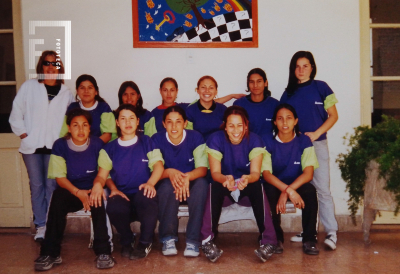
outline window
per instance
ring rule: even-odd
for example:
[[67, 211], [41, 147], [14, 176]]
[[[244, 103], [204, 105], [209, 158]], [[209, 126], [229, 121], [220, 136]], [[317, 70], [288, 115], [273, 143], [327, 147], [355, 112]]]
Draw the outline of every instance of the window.
[[0, 133], [11, 133], [11, 128], [8, 121], [12, 106], [12, 103], [15, 97], [17, 89], [23, 82], [23, 74], [22, 41], [20, 13], [20, 1], [16, 0], [1, 0], [0, 11]]
[[369, 3], [370, 53], [371, 66], [369, 79], [370, 81], [372, 105], [371, 108], [371, 125], [374, 126], [382, 120], [381, 116], [383, 114], [400, 119], [400, 15], [400, 1], [396, 0], [370, 0]]

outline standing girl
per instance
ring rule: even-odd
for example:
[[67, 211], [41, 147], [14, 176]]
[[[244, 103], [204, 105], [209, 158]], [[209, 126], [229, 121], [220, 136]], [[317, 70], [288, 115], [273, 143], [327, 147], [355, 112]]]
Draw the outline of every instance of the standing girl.
[[106, 214], [103, 202], [97, 207], [91, 207], [89, 204], [89, 199], [94, 179], [97, 173], [97, 160], [104, 143], [97, 137], [93, 136], [89, 137], [92, 120], [90, 114], [86, 111], [78, 108], [70, 111], [67, 115], [67, 119], [68, 133], [67, 137], [58, 139], [54, 144], [50, 159], [48, 177], [56, 180], [59, 186], [54, 192], [52, 198], [47, 218], [45, 238], [41, 245], [40, 257], [35, 262], [35, 269], [43, 271], [52, 268], [53, 264], [59, 264], [63, 261], [60, 256], [62, 239], [66, 224], [66, 215], [70, 212], [74, 212], [83, 209], [91, 211], [94, 233], [94, 240], [93, 249], [97, 257], [96, 262], [97, 268], [110, 268], [114, 266], [114, 261], [111, 255], [111, 248], [107, 231], [106, 220]]
[[[99, 89], [96, 81], [94, 77], [90, 75], [84, 74], [77, 78], [76, 83], [76, 98], [77, 102], [72, 103], [68, 108], [68, 111], [75, 108], [80, 108], [86, 110], [90, 112], [93, 120], [91, 127], [91, 134], [98, 137], [105, 143], [109, 142], [113, 133], [115, 134], [116, 132], [115, 118], [109, 105], [105, 101], [99, 94]], [[60, 135], [63, 137], [67, 131], [66, 124], [65, 121]]]
[[196, 257], [199, 255], [200, 237], [200, 233], [205, 202], [207, 194], [208, 182], [205, 177], [206, 176], [208, 164], [206, 152], [206, 145], [201, 134], [193, 130], [185, 130], [187, 123], [185, 111], [180, 106], [172, 106], [165, 110], [163, 118], [163, 123], [167, 133], [160, 132], [154, 135], [152, 139], [161, 150], [165, 163], [165, 169], [157, 186], [157, 190], [159, 202], [159, 236], [160, 240], [163, 244], [162, 252], [165, 256], [178, 254], [174, 243], [178, 240], [178, 230], [179, 220], [177, 216], [180, 202], [183, 200], [187, 201], [189, 209], [189, 218], [186, 231], [186, 247], [184, 252], [184, 256], [191, 257]]
[[[175, 101], [177, 97], [178, 93], [178, 83], [174, 78], [168, 77], [162, 80], [160, 84], [160, 93], [162, 97], [162, 104], [154, 109], [153, 109], [152, 113], [155, 118], [157, 131], [164, 131], [163, 122], [163, 114], [166, 108], [176, 105]], [[245, 95], [239, 94], [231, 94], [215, 100], [222, 104], [234, 98], [240, 98]], [[185, 111], [189, 104], [187, 103], [179, 103], [178, 105], [182, 107]]]
[[232, 202], [236, 202], [246, 196], [249, 197], [260, 233], [260, 245], [259, 249], [255, 250], [256, 255], [264, 262], [273, 255], [277, 241], [271, 217], [269, 205], [260, 179], [261, 167], [263, 156], [266, 153], [262, 139], [257, 135], [248, 130], [249, 121], [247, 113], [242, 107], [236, 106], [230, 106], [225, 112], [223, 119], [222, 130], [214, 133], [207, 139], [208, 155], [211, 172], [212, 177], [214, 181], [211, 185], [206, 204], [201, 233], [202, 239], [202, 249], [209, 260], [214, 262], [222, 255], [222, 250], [219, 250], [213, 242], [213, 238], [218, 232], [218, 223], [221, 213], [222, 206], [225, 196], [228, 196]]
[[272, 118], [274, 111], [276, 107], [280, 102], [271, 96], [271, 93], [268, 89], [268, 82], [267, 77], [265, 71], [259, 68], [254, 68], [248, 73], [247, 78], [247, 88], [250, 95], [237, 100], [232, 104], [243, 107], [247, 112], [249, 116], [250, 130], [251, 131], [259, 135], [268, 134], [272, 134]]
[[[122, 256], [132, 259], [145, 258], [151, 250], [157, 220], [158, 206], [156, 195], [156, 191], [154, 187], [159, 180], [163, 172], [163, 160], [160, 150], [156, 148], [154, 144], [148, 136], [144, 135], [137, 135], [137, 128], [139, 124], [138, 116], [136, 108], [130, 104], [123, 104], [116, 110], [116, 114], [117, 133], [119, 138], [105, 145], [101, 151], [98, 159], [99, 171], [97, 176], [94, 181], [94, 184], [90, 198], [91, 205], [99, 205], [104, 194], [103, 188], [107, 181], [107, 186], [111, 192], [108, 201], [106, 210], [111, 223], [117, 230], [121, 236]], [[141, 233], [138, 245], [134, 251], [131, 244], [134, 238], [132, 230], [131, 232], [130, 223], [135, 220], [140, 221], [141, 225], [140, 229]], [[110, 174], [112, 180], [106, 179]]]
[[188, 129], [193, 129], [201, 133], [206, 141], [212, 133], [218, 130], [222, 123], [223, 117], [226, 107], [222, 104], [214, 102], [218, 92], [218, 85], [216, 81], [213, 77], [209, 76], [202, 76], [198, 81], [196, 90], [199, 95], [199, 100], [195, 103], [189, 106], [186, 110], [187, 115], [188, 119]]
[[53, 144], [59, 137], [64, 116], [69, 105], [73, 100], [73, 95], [70, 91], [64, 84], [62, 77], [64, 73], [64, 68], [62, 62], [54, 51], [44, 51], [39, 59], [36, 69], [38, 75], [38, 79], [32, 79], [25, 82], [19, 90], [14, 100], [12, 109], [9, 120], [12, 129], [15, 134], [21, 138], [21, 145], [18, 151], [21, 153], [27, 169], [30, 182], [32, 208], [34, 217], [33, 221], [37, 230], [34, 240], [43, 240], [45, 231], [46, 216], [52, 193], [57, 185], [55, 180], [47, 178], [48, 165]]
[[291, 105], [287, 104], [281, 104], [276, 109], [273, 117], [274, 129], [274, 135], [267, 134], [262, 137], [264, 141], [268, 152], [264, 159], [265, 166], [266, 170], [263, 171], [263, 178], [270, 184], [265, 184], [265, 189], [272, 212], [273, 221], [278, 240], [278, 246], [275, 253], [282, 253], [284, 240], [281, 225], [281, 217], [280, 213], [285, 213], [286, 209], [286, 203], [289, 198], [293, 203], [296, 208], [302, 209], [303, 241], [303, 252], [310, 255], [316, 255], [320, 253], [316, 246], [317, 240], [317, 233], [316, 229], [317, 221], [318, 204], [315, 187], [309, 183], [313, 177], [314, 169], [318, 168], [318, 163], [314, 148], [309, 138], [299, 132], [297, 113]]
[[[338, 114], [335, 104], [338, 102], [333, 92], [327, 84], [322, 81], [314, 80], [317, 70], [312, 52], [302, 51], [295, 53], [291, 60], [289, 70], [289, 78], [288, 85], [281, 98], [281, 103], [287, 103], [293, 106], [297, 113], [299, 118], [299, 128], [301, 132], [310, 138], [314, 145], [319, 164], [319, 168], [315, 170], [313, 179], [311, 182], [317, 190], [319, 207], [319, 216], [327, 234], [324, 242], [326, 246], [333, 250], [337, 249], [336, 248], [338, 224], [335, 218], [333, 199], [330, 190], [329, 159], [329, 154], [327, 140], [327, 131], [338, 121]], [[302, 235], [300, 234], [291, 238], [291, 240], [297, 242], [302, 241]]]
[[136, 107], [138, 114], [140, 128], [139, 133], [147, 135], [151, 137], [153, 134], [157, 132], [155, 125], [155, 119], [151, 113], [151, 112], [143, 108], [143, 100], [138, 86], [132, 81], [127, 81], [122, 83], [119, 89], [118, 93], [119, 105], [126, 104], [131, 104]]

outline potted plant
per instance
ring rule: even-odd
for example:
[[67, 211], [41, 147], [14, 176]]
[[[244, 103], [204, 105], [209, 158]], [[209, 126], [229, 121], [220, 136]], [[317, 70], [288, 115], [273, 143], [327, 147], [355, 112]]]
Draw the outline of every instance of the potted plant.
[[346, 189], [349, 193], [350, 197], [348, 202], [354, 224], [355, 222], [355, 215], [364, 197], [365, 183], [367, 179], [367, 169], [370, 165], [371, 160], [378, 163], [379, 174], [380, 178], [386, 181], [384, 189], [394, 194], [395, 200], [395, 213], [396, 215], [400, 207], [400, 121], [388, 116], [383, 115], [383, 121], [372, 128], [365, 126], [360, 126], [356, 128], [354, 134], [350, 136], [347, 135], [343, 137], [350, 148], [346, 153], [340, 153], [336, 161], [341, 171], [341, 175], [346, 184]]

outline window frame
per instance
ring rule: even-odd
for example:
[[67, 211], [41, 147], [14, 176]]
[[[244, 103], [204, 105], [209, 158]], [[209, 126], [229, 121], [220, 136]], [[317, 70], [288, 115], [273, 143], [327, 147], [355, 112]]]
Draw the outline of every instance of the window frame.
[[360, 8], [360, 97], [361, 103], [360, 107], [361, 111], [361, 125], [372, 126], [372, 111], [373, 105], [372, 86], [372, 82], [379, 81], [400, 81], [400, 76], [373, 76], [371, 72], [372, 63], [371, 52], [372, 48], [371, 41], [371, 34], [373, 29], [382, 28], [400, 28], [400, 23], [371, 23], [370, 16], [370, 0], [359, 0]]

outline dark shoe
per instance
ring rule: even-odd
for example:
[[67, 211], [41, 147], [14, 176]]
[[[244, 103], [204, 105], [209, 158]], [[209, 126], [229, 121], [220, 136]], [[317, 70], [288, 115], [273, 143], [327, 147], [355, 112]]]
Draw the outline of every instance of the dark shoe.
[[203, 245], [201, 247], [205, 255], [211, 262], [215, 262], [221, 256], [223, 252], [223, 250], [218, 249], [216, 245], [211, 240], [209, 241]]
[[133, 248], [135, 244], [136, 240], [136, 236], [134, 235], [133, 234], [133, 239], [131, 245], [126, 246], [122, 246], [121, 252], [121, 256], [124, 257], [129, 258], [133, 250]]
[[316, 243], [312, 242], [307, 242], [303, 243], [303, 252], [308, 255], [317, 255], [319, 254], [319, 250], [316, 245]]
[[115, 262], [114, 258], [110, 255], [106, 254], [100, 254], [96, 259], [96, 265], [98, 269], [104, 269], [111, 268], [114, 266]]
[[143, 258], [145, 258], [150, 252], [152, 247], [152, 243], [148, 244], [144, 244], [140, 242], [139, 242], [136, 248], [134, 249], [129, 258], [132, 260]]
[[49, 256], [44, 255], [42, 256], [41, 256], [34, 261], [35, 263], [35, 270], [40, 271], [44, 271], [48, 270], [52, 268], [54, 264], [61, 264], [62, 262], [62, 260], [60, 256], [56, 257], [56, 258]]
[[284, 250], [283, 243], [280, 241], [278, 241], [278, 244], [275, 248], [275, 254], [282, 254]]
[[276, 248], [274, 245], [268, 244], [264, 244], [266, 245], [261, 245], [258, 249], [254, 251], [257, 256], [264, 262], [266, 262], [274, 253]]
[[129, 258], [133, 250], [132, 246], [128, 245], [130, 246], [122, 246], [121, 252], [121, 256], [127, 258]]

